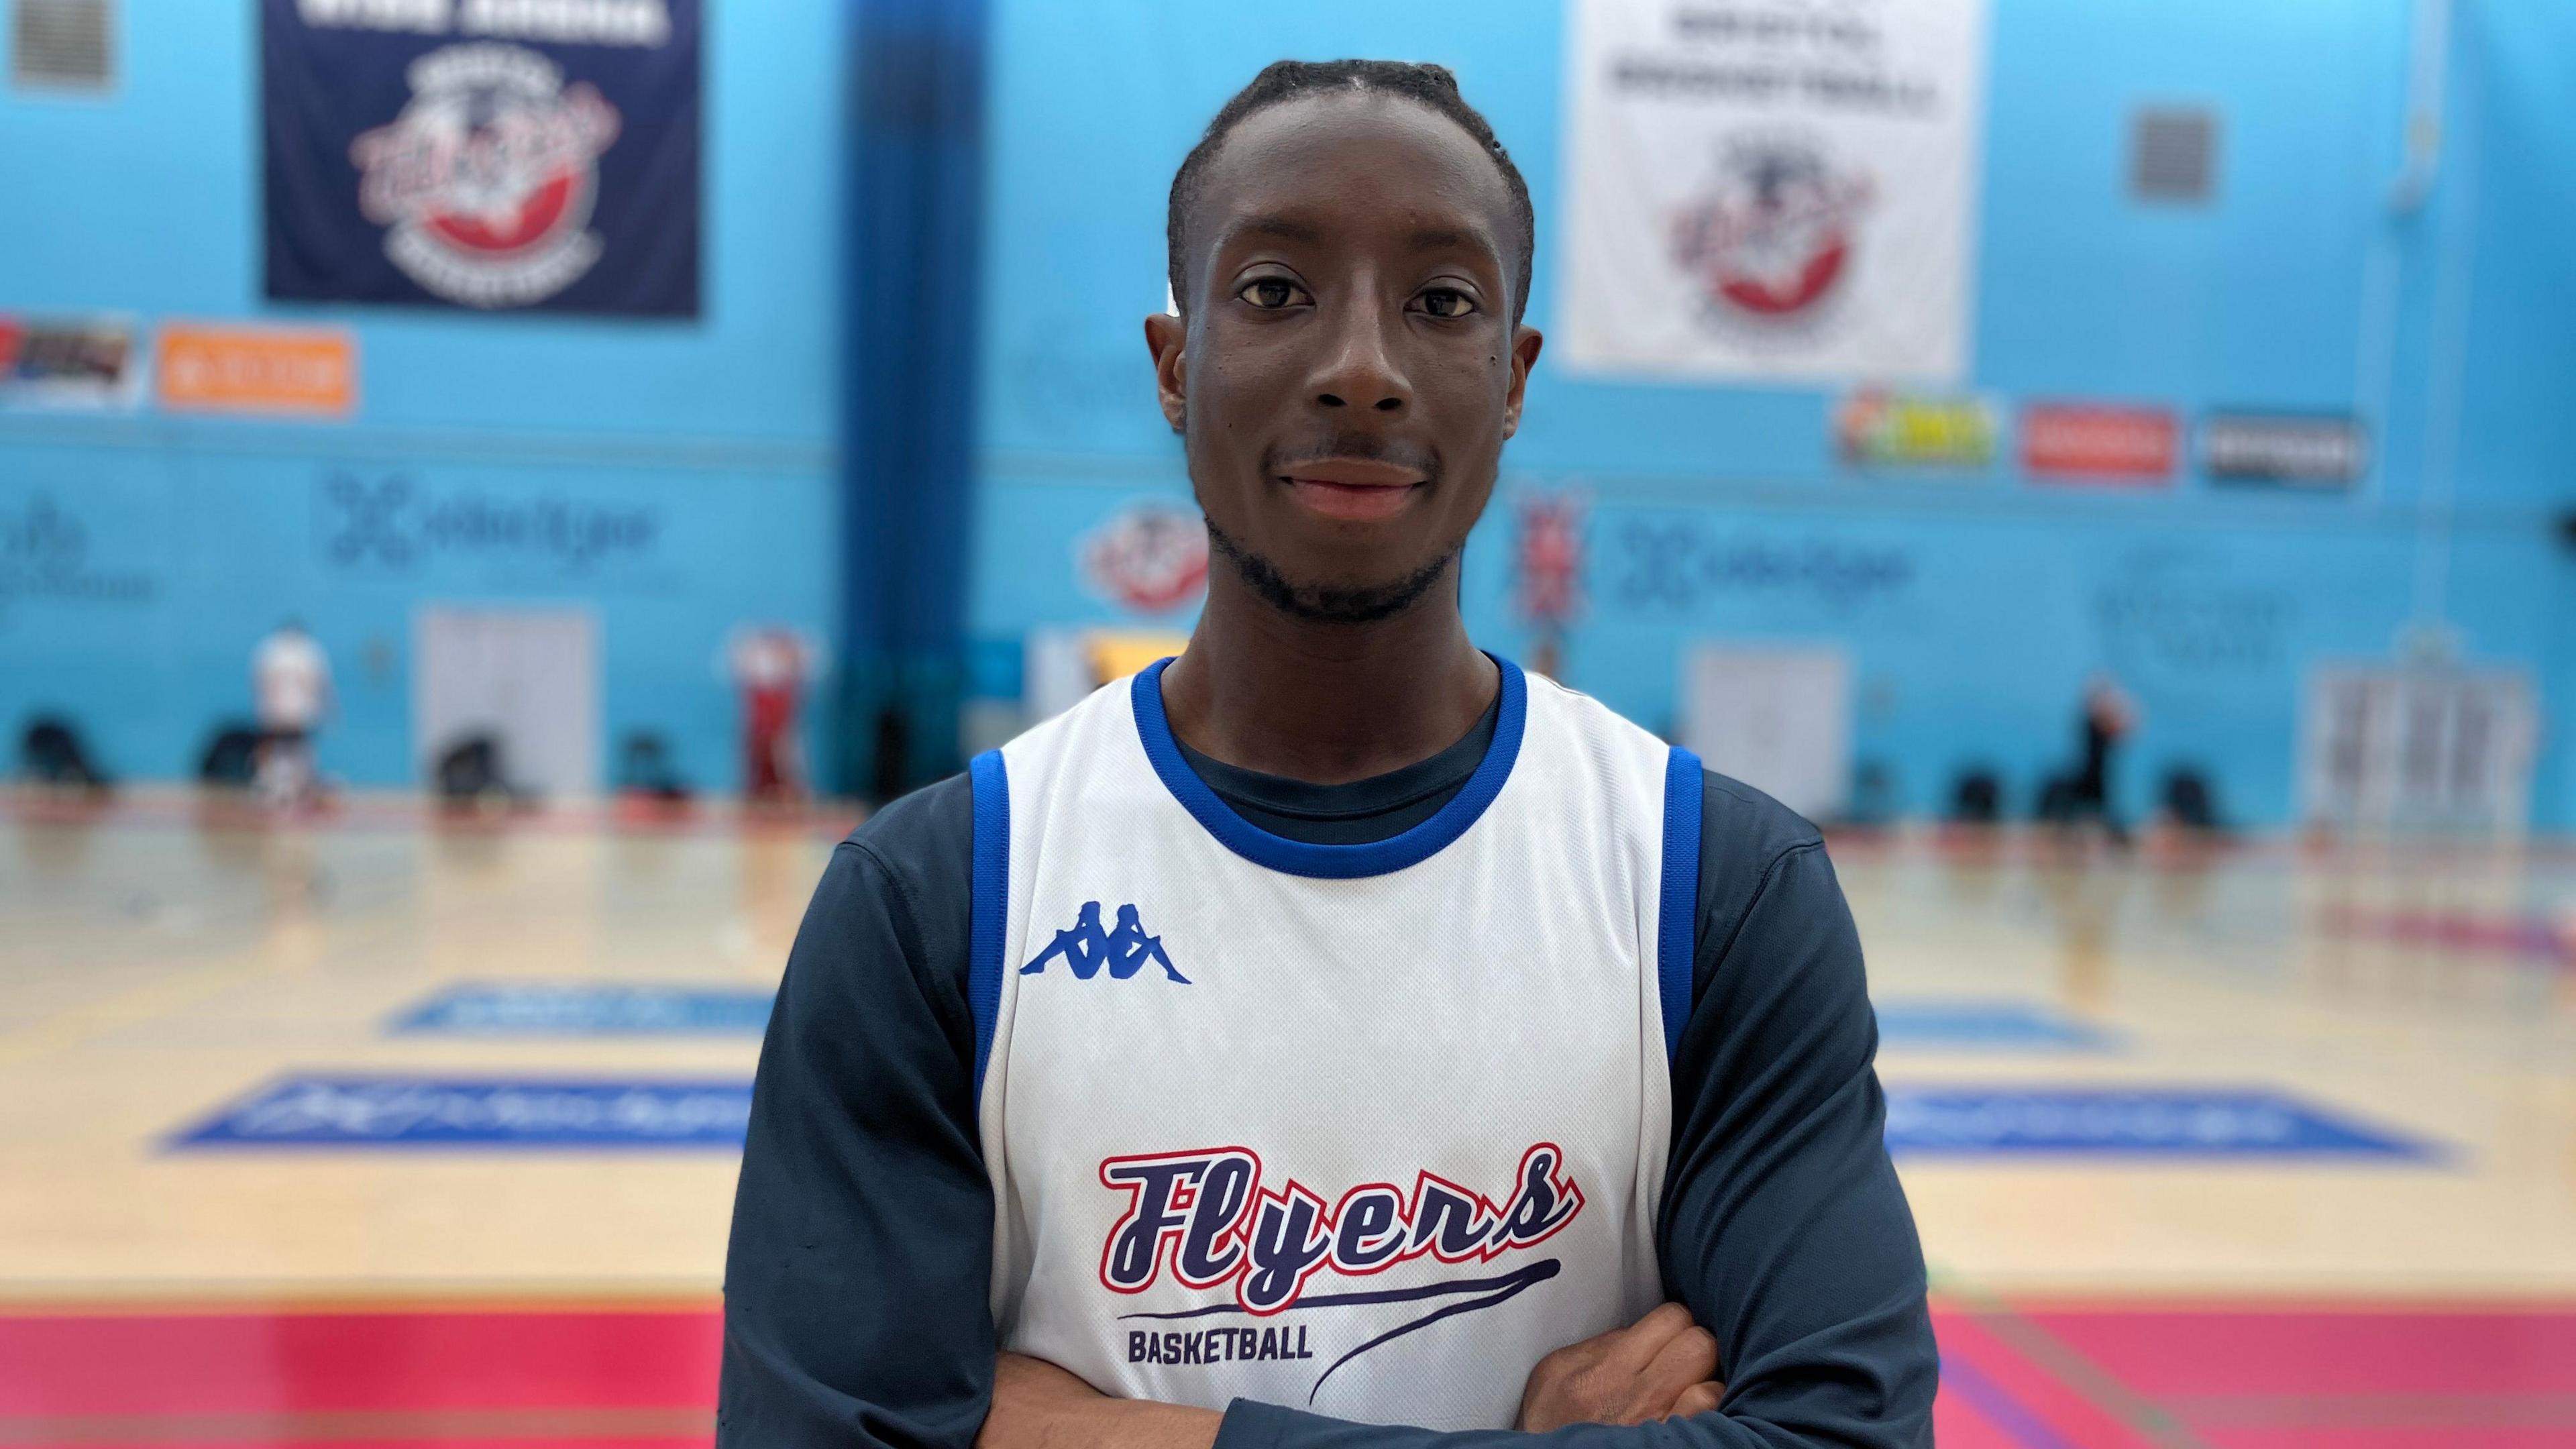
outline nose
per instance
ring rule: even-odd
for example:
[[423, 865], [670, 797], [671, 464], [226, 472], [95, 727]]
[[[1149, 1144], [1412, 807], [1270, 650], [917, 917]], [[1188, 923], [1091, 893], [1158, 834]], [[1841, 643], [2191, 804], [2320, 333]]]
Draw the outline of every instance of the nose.
[[1412, 402], [1412, 390], [1395, 354], [1393, 328], [1401, 325], [1400, 318], [1391, 322], [1373, 299], [1339, 308], [1314, 380], [1312, 395], [1317, 405], [1329, 409], [1357, 408], [1387, 413], [1401, 412]]

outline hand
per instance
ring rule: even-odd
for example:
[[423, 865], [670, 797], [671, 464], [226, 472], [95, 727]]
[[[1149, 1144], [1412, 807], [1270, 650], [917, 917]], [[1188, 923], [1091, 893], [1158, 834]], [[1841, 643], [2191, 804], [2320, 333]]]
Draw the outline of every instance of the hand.
[[1669, 1302], [1649, 1312], [1636, 1323], [1556, 1350], [1540, 1361], [1529, 1375], [1516, 1428], [1541, 1433], [1572, 1423], [1627, 1425], [1714, 1411], [1724, 1390], [1716, 1381], [1717, 1344], [1712, 1334], [1693, 1323], [1687, 1310]]
[[976, 1449], [1211, 1449], [1222, 1416], [1214, 1411], [1104, 1396], [1079, 1377], [1049, 1362], [1007, 1352], [998, 1355], [991, 1406], [976, 1440]]

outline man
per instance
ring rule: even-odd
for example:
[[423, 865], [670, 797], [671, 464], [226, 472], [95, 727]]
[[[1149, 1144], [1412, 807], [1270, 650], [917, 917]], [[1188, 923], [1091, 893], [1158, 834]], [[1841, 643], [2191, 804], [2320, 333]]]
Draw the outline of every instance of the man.
[[252, 666], [255, 705], [261, 736], [256, 777], [262, 796], [274, 806], [308, 802], [318, 791], [319, 777], [314, 755], [313, 734], [332, 704], [332, 681], [327, 657], [319, 644], [298, 620], [289, 619], [256, 646]]
[[880, 814], [836, 851], [791, 958], [761, 1061], [728, 1266], [722, 1445], [886, 1445], [968, 1449], [1474, 1449], [1517, 1427], [1597, 1448], [1926, 1444], [1936, 1371], [1918, 1242], [1885, 1150], [1859, 944], [1818, 838], [1808, 824], [1578, 696], [1475, 650], [1458, 613], [1458, 552], [1490, 494], [1541, 338], [1519, 321], [1530, 281], [1532, 214], [1519, 174], [1443, 69], [1376, 62], [1278, 63], [1223, 108], [1173, 183], [1169, 229], [1175, 315], [1145, 321], [1160, 391], [1221, 561], [1188, 648]]

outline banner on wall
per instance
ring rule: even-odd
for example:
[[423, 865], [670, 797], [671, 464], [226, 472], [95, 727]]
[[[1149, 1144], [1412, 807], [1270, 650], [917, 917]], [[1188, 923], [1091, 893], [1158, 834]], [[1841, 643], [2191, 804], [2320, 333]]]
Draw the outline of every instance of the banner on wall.
[[150, 358], [148, 339], [130, 318], [111, 316], [56, 318], [29, 318], [0, 314], [0, 407], [36, 410], [129, 411], [138, 406], [146, 389]]
[[267, 296], [294, 301], [392, 303], [496, 310], [695, 316], [700, 304], [701, 0], [262, 0]]
[[1983, 471], [1994, 461], [1999, 427], [1996, 408], [1990, 400], [1979, 395], [1925, 396], [1865, 387], [1841, 400], [1832, 415], [1836, 456], [1845, 466], [1866, 469], [1924, 469], [1965, 474]]
[[2043, 482], [2159, 488], [2170, 483], [2177, 464], [2180, 426], [2176, 415], [2169, 409], [2117, 405], [2058, 402], [2024, 404], [2019, 418], [2022, 470]]
[[337, 328], [286, 328], [170, 323], [161, 327], [157, 375], [159, 406], [166, 411], [289, 416], [323, 419], [347, 418], [355, 409], [357, 392], [357, 347], [353, 334]]
[[2201, 468], [2212, 480], [2225, 484], [2323, 492], [2349, 492], [2368, 467], [2368, 436], [2357, 419], [2340, 415], [2269, 414], [2233, 412], [2213, 414], [2203, 421], [2200, 431]]
[[1985, 0], [1570, 0], [1567, 250], [1557, 338], [1571, 367], [1596, 371], [1778, 381], [1954, 382], [1966, 372], [1987, 19]]

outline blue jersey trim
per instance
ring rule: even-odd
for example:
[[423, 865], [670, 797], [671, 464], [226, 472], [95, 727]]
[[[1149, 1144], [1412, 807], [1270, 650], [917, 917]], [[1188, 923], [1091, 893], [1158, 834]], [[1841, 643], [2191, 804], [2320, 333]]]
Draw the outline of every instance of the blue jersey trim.
[[1494, 737], [1476, 771], [1454, 797], [1432, 817], [1387, 840], [1361, 845], [1315, 844], [1291, 840], [1258, 827], [1234, 811], [1189, 767], [1170, 731], [1159, 684], [1170, 659], [1161, 660], [1135, 676], [1132, 691], [1133, 711], [1144, 750], [1163, 784], [1203, 827], [1238, 855], [1275, 871], [1313, 878], [1346, 879], [1386, 874], [1416, 865], [1449, 845], [1475, 823], [1500, 791], [1514, 766], [1524, 734], [1527, 686], [1520, 668], [1497, 657], [1500, 674], [1500, 708]]
[[1659, 909], [1658, 982], [1668, 1062], [1677, 1054], [1679, 1039], [1691, 1009], [1705, 780], [1701, 759], [1687, 749], [1675, 747], [1670, 751], [1665, 789], [1662, 877]]
[[970, 946], [966, 992], [975, 1035], [974, 1090], [978, 1104], [995, 1033], [1003, 971], [1004, 937], [1009, 880], [1009, 798], [1005, 763], [998, 749], [977, 754], [969, 764], [973, 799]]

